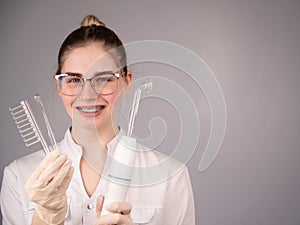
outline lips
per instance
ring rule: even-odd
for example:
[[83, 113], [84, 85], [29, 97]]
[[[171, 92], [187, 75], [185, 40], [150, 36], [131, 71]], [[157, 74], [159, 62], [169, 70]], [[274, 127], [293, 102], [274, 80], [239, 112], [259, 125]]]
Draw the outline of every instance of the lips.
[[85, 113], [96, 113], [106, 107], [102, 105], [97, 105], [99, 106], [87, 106], [77, 107], [75, 108]]

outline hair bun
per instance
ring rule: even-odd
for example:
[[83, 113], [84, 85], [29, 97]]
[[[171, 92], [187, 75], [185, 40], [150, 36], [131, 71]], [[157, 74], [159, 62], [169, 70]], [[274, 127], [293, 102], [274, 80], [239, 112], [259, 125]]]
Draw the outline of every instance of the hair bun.
[[106, 27], [106, 25], [95, 16], [93, 15], [89, 15], [85, 16], [81, 23], [81, 26], [90, 26], [94, 25], [98, 26], [102, 26]]

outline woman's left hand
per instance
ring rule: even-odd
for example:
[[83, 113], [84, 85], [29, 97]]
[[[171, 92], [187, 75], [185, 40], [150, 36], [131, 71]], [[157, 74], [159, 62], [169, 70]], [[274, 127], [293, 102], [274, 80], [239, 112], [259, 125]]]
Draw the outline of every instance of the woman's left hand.
[[130, 203], [126, 202], [117, 202], [111, 203], [106, 206], [106, 210], [112, 213], [110, 214], [109, 214], [101, 216], [102, 209], [104, 200], [104, 196], [99, 196], [97, 200], [97, 204], [96, 208], [97, 212], [97, 219], [94, 224], [95, 225], [134, 225], [134, 224], [132, 220], [130, 214], [132, 207]]

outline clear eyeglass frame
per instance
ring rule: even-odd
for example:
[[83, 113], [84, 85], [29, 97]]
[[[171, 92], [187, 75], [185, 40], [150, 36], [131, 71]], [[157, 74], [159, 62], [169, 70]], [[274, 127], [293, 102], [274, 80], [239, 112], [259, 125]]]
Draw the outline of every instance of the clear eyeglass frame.
[[[101, 95], [110, 95], [114, 93], [117, 89], [119, 84], [119, 79], [121, 75], [120, 73], [115, 73], [111, 71], [102, 71], [104, 72], [100, 72], [96, 73], [93, 77], [89, 78], [84, 78], [81, 74], [75, 73], [65, 73], [54, 75], [54, 77], [57, 81], [58, 82], [58, 86], [62, 94], [68, 96], [76, 96], [80, 94], [86, 82], [89, 81], [90, 85], [95, 93]], [[96, 78], [98, 78], [105, 75], [111, 75], [116, 77], [117, 78], [115, 86], [113, 90], [107, 93], [102, 93], [103, 89], [100, 89], [100, 91], [97, 91], [95, 88], [94, 82]], [[78, 87], [76, 88], [75, 89], [74, 94], [70, 94], [63, 90], [62, 83], [63, 79], [67, 77], [72, 77], [80, 80], [80, 83]]]

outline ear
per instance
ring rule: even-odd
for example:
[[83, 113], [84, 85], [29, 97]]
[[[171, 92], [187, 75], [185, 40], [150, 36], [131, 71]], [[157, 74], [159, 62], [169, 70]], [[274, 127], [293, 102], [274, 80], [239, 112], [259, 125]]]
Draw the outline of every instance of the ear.
[[128, 69], [127, 75], [124, 79], [124, 82], [125, 86], [123, 90], [123, 96], [129, 95], [127, 94], [130, 92], [132, 81], [132, 71], [129, 71]]

